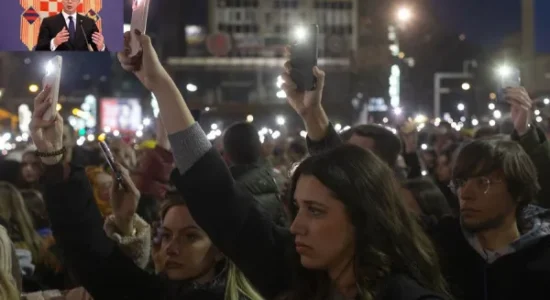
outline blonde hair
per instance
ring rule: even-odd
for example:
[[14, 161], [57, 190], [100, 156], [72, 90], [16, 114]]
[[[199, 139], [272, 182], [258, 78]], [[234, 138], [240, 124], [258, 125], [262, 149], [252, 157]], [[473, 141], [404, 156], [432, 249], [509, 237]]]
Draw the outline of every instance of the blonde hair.
[[234, 263], [228, 260], [228, 268], [226, 284], [225, 295], [224, 300], [238, 300], [242, 296], [243, 296], [250, 300], [262, 300], [263, 298], [254, 288], [248, 280], [244, 275], [237, 267]]
[[11, 300], [20, 299], [19, 292], [16, 286], [15, 280], [12, 274], [12, 244], [6, 229], [2, 226], [0, 226], [0, 299]]
[[25, 245], [31, 253], [32, 255], [33, 262], [40, 262], [40, 255], [39, 255], [42, 242], [41, 238], [35, 231], [32, 219], [25, 204], [22, 196], [18, 189], [10, 183], [4, 182], [0, 182], [0, 217], [4, 219], [9, 224], [14, 224], [22, 234], [23, 241]]

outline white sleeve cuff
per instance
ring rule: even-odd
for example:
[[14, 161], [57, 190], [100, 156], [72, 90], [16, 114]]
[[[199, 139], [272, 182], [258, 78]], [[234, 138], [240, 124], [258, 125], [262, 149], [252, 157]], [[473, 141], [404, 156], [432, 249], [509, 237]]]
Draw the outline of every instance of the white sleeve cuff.
[[119, 248], [128, 256], [141, 268], [145, 268], [149, 261], [151, 249], [151, 228], [149, 224], [136, 214], [133, 215], [133, 224], [135, 231], [135, 235], [129, 236], [123, 236], [117, 232], [117, 229], [115, 223], [114, 215], [110, 215], [105, 219], [104, 230], [109, 238], [116, 242]]
[[55, 38], [51, 39], [50, 45], [50, 49], [51, 51], [55, 51], [57, 47], [56, 47], [54, 43], [54, 39]]

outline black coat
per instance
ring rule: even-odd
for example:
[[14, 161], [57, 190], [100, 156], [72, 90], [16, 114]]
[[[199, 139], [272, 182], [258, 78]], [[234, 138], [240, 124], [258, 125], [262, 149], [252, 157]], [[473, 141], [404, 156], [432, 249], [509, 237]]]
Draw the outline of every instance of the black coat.
[[[75, 23], [75, 40], [66, 42], [60, 45], [56, 49], [56, 51], [89, 51], [86, 43], [86, 39], [92, 47], [94, 51], [99, 51], [92, 39], [92, 34], [99, 31], [95, 21], [85, 16], [77, 14], [77, 19]], [[50, 47], [51, 41], [64, 27], [68, 29], [63, 14], [60, 14], [43, 19], [42, 22], [39, 33], [38, 40], [35, 51], [51, 51]], [[83, 29], [86, 35], [84, 37]]]
[[[110, 299], [188, 299], [223, 300], [225, 289], [225, 277], [222, 277], [207, 285], [197, 285], [181, 282], [172, 282], [160, 276], [151, 274], [141, 269], [127, 256], [119, 249], [115, 242], [108, 238], [103, 229], [103, 220], [94, 200], [92, 189], [83, 168], [73, 166], [71, 167], [60, 165], [45, 167], [45, 173], [42, 179], [45, 186], [44, 198], [57, 244], [62, 251], [64, 261], [74, 274], [79, 284], [83, 286], [95, 300]], [[64, 173], [69, 175], [64, 179]]]

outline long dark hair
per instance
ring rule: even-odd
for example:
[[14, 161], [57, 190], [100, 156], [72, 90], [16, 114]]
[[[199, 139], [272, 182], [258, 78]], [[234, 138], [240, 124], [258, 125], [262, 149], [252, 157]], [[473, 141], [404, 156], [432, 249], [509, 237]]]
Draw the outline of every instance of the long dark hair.
[[[402, 202], [400, 185], [388, 165], [371, 152], [352, 145], [343, 145], [330, 151], [305, 159], [296, 169], [292, 177], [289, 195], [294, 203], [293, 197], [298, 179], [303, 175], [312, 175], [333, 192], [336, 197], [345, 205], [349, 218], [355, 229], [355, 247], [354, 270], [361, 299], [375, 299], [380, 296], [391, 274], [405, 274], [424, 287], [444, 295], [448, 295], [445, 281], [441, 274], [436, 252], [431, 242], [418, 223], [407, 210]], [[326, 272], [307, 270], [299, 265], [299, 257], [294, 253], [294, 257], [298, 266], [294, 278], [295, 285], [288, 299], [328, 299], [330, 280]], [[297, 212], [296, 207], [291, 206], [291, 213], [295, 217]]]

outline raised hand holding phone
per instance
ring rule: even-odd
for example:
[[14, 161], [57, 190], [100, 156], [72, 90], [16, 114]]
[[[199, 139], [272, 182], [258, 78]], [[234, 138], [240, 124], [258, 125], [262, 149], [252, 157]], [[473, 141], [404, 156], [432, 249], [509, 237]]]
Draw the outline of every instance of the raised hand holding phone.
[[146, 33], [147, 22], [148, 16], [149, 6], [150, 0], [133, 0], [132, 11], [131, 26], [131, 30], [132, 38], [130, 44], [130, 50], [129, 56], [132, 57], [137, 56], [142, 49], [136, 34], [136, 30], [144, 34]]
[[316, 82], [316, 77], [312, 71], [313, 67], [317, 66], [318, 54], [318, 39], [319, 29], [317, 24], [306, 26], [298, 26], [294, 29], [293, 36], [294, 41], [290, 48], [290, 61], [292, 68], [290, 75], [293, 81], [296, 85], [298, 91], [310, 91], [315, 90]]
[[[50, 110], [53, 104], [53, 100], [49, 96], [51, 93], [51, 87], [47, 85], [37, 96], [34, 100], [34, 109], [30, 126], [30, 135], [38, 151], [44, 153], [50, 153], [61, 152], [63, 149], [63, 119], [58, 113], [53, 120], [45, 120], [44, 116], [48, 110]], [[61, 162], [63, 156], [63, 152], [58, 155], [52, 155], [45, 157], [41, 157], [42, 162], [48, 165], [53, 165]]]
[[51, 106], [46, 110], [43, 116], [43, 120], [50, 121], [54, 119], [57, 113], [57, 106], [59, 95], [60, 82], [61, 78], [62, 65], [62, 61], [63, 61], [61, 56], [56, 56], [46, 64], [46, 74], [43, 79], [43, 87], [49, 86], [48, 93], [45, 97], [50, 98], [51, 102]]
[[119, 172], [120, 177], [117, 177], [116, 172], [113, 172], [113, 178], [116, 182], [120, 182], [119, 178], [122, 182], [119, 184], [114, 184], [112, 188], [111, 205], [115, 219], [115, 224], [122, 234], [127, 235], [132, 235], [134, 227], [133, 224], [133, 217], [137, 210], [138, 202], [139, 204], [140, 193], [132, 180], [128, 170], [118, 163], [114, 163], [114, 167]]

